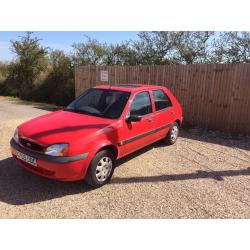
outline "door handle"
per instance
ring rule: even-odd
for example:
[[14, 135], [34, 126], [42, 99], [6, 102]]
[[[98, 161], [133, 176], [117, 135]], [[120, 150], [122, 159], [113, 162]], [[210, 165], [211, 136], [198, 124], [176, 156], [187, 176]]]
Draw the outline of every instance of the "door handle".
[[153, 118], [149, 118], [147, 119], [149, 122], [153, 122], [155, 120]]
[[172, 109], [170, 113], [173, 115], [175, 114], [175, 113]]

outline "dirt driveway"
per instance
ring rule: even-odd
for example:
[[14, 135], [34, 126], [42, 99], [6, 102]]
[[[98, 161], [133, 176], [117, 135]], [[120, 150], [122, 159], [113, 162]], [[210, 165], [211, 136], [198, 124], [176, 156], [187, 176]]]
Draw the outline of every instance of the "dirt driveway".
[[66, 183], [49, 180], [32, 174], [18, 166], [11, 157], [9, 150], [9, 141], [13, 134], [15, 127], [22, 122], [34, 117], [47, 113], [51, 107], [38, 104], [30, 105], [0, 97], [0, 218], [7, 218], [250, 218], [250, 137], [232, 137], [216, 132], [206, 132], [199, 129], [182, 130], [181, 135], [176, 145], [166, 147], [161, 141], [119, 161], [112, 180], [108, 185], [98, 189], [92, 189], [83, 182]]

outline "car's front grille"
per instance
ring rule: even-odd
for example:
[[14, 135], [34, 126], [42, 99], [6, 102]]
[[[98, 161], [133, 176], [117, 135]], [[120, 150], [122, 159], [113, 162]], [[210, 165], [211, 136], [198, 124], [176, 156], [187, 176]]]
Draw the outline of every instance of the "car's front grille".
[[44, 152], [44, 147], [29, 140], [23, 138], [19, 138], [19, 141], [21, 145], [29, 149], [39, 152]]

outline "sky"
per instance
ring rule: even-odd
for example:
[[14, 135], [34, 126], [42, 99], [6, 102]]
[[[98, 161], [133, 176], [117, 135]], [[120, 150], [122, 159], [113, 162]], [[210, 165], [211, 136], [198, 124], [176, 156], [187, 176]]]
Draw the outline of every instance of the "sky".
[[[56, 31], [40, 31], [33, 34], [33, 35], [41, 39], [41, 44], [46, 47], [50, 47], [53, 49], [61, 49], [67, 53], [73, 50], [71, 46], [74, 43], [82, 42], [86, 40], [86, 36], [96, 39], [101, 42], [112, 43], [118, 43], [122, 41], [132, 39], [136, 39], [138, 32], [132, 31], [103, 31], [97, 32], [71, 31], [60, 32]], [[7, 32], [0, 31], [0, 61], [9, 61], [13, 59], [14, 55], [10, 49], [11, 45], [10, 40], [16, 40], [20, 39], [20, 36], [24, 36], [25, 32], [17, 32], [13, 31]]]

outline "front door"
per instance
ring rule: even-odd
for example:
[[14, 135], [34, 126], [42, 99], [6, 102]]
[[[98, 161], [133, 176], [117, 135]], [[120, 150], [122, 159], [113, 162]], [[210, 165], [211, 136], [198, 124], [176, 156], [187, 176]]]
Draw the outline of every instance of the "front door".
[[141, 120], [135, 122], [125, 123], [123, 129], [123, 137], [120, 143], [121, 146], [123, 146], [123, 155], [126, 155], [143, 147], [150, 144], [154, 141], [154, 134], [150, 132], [154, 129], [154, 122], [152, 106], [151, 99], [148, 91], [144, 91], [135, 95], [131, 104], [128, 115], [137, 115], [141, 116]]

